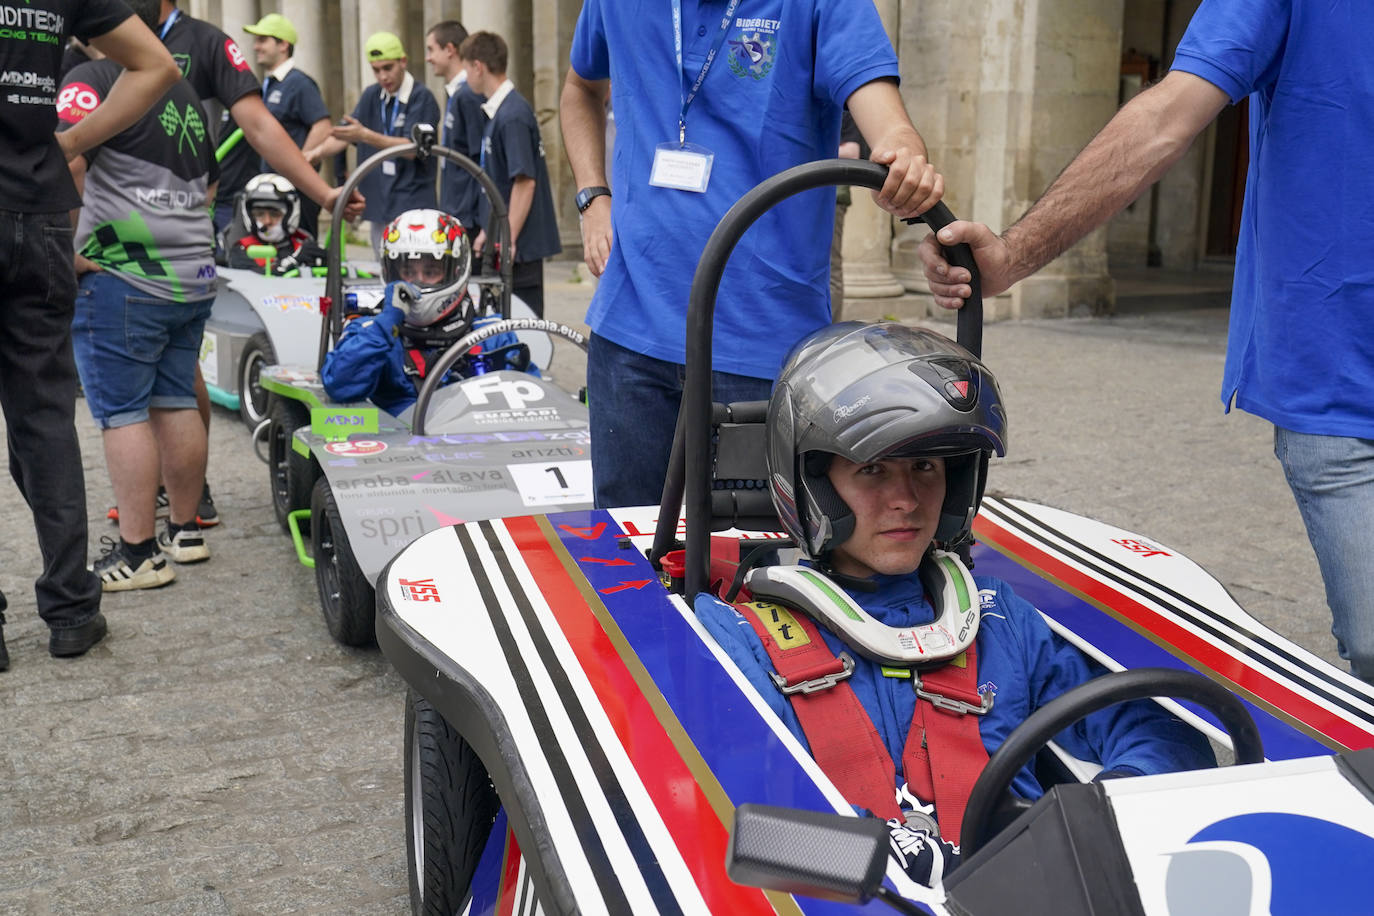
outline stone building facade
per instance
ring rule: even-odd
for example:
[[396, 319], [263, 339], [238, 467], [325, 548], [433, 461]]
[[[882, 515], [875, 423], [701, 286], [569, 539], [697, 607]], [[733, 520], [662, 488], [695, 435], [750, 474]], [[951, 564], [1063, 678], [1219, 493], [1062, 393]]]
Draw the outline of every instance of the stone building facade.
[[[902, 62], [904, 100], [947, 183], [946, 200], [954, 211], [1001, 229], [1016, 219], [1130, 94], [1166, 70], [1177, 42], [1200, 0], [875, 0]], [[281, 12], [293, 21], [301, 35], [297, 63], [319, 81], [334, 115], [349, 111], [370, 79], [360, 49], [368, 34], [383, 29], [397, 33], [411, 52], [411, 70], [443, 99], [443, 87], [423, 62], [425, 29], [442, 18], [458, 18], [469, 30], [486, 29], [506, 36], [511, 49], [510, 76], [534, 105], [543, 130], [565, 249], [575, 252], [579, 244], [572, 180], [563, 151], [556, 108], [581, 0], [180, 0], [190, 14], [216, 22], [235, 38], [246, 38], [241, 27], [268, 12]], [[1229, 110], [1161, 182], [1103, 230], [1096, 232], [1051, 265], [988, 306], [992, 319], [1108, 312], [1113, 302], [1112, 270], [1153, 265], [1182, 270], [1225, 261], [1233, 252], [1245, 160], [1243, 112]], [[924, 287], [914, 249], [927, 230], [890, 221], [864, 194], [856, 194], [845, 225], [846, 298], [886, 299]]]

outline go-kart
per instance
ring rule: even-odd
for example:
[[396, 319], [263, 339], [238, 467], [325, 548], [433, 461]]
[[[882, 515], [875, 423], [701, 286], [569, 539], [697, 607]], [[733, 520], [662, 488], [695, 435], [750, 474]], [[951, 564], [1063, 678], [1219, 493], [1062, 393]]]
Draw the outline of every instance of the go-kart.
[[[1043, 707], [1014, 732], [982, 773], [962, 825], [963, 863], [936, 888], [917, 886], [888, 856], [888, 829], [855, 812], [696, 619], [692, 598], [731, 585], [746, 554], [778, 548], [781, 537], [762, 478], [762, 406], [712, 404], [710, 393], [712, 311], [725, 262], [742, 233], [769, 207], [792, 195], [833, 183], [879, 188], [885, 171], [871, 163], [837, 160], [790, 169], [757, 187], [728, 212], [707, 243], [693, 282], [688, 317], [688, 384], [661, 506], [472, 521], [427, 533], [397, 554], [378, 583], [377, 640], [410, 689], [405, 716], [405, 785], [412, 908], [416, 913], [826, 913], [891, 906], [906, 912], [977, 914], [1365, 912], [1370, 891], [1363, 860], [1374, 846], [1374, 690], [1255, 622], [1200, 566], [1148, 537], [1021, 499], [985, 499], [975, 525], [977, 570], [1004, 579], [1039, 609], [1050, 627], [1112, 671]], [[1094, 767], [1055, 750], [1053, 735], [1103, 704], [1152, 696], [1227, 752], [1236, 764], [1213, 770], [1092, 782]], [[1012, 774], [1046, 745], [1037, 766], [1064, 781], [1032, 806], [1003, 804]], [[960, 316], [960, 343], [981, 350], [981, 303], [976, 295]], [[924, 217], [936, 229], [952, 218], [942, 205]], [[967, 249], [948, 253], [954, 263], [973, 268]]]
[[[263, 366], [257, 380], [269, 397], [266, 418], [255, 432], [255, 443], [264, 443], [274, 510], [281, 525], [290, 534], [302, 563], [314, 569], [324, 616], [332, 637], [348, 646], [368, 645], [374, 640], [374, 584], [384, 565], [398, 550], [425, 532], [467, 520], [494, 518], [541, 509], [589, 507], [592, 502], [587, 413], [585, 404], [540, 375], [509, 369], [506, 358], [480, 352], [482, 342], [500, 335], [515, 335], [512, 358], [547, 370], [556, 336], [586, 348], [582, 333], [556, 322], [511, 315], [510, 265], [495, 263], [468, 288], [484, 322], [432, 358], [414, 405], [395, 418], [369, 403], [340, 404], [329, 400], [318, 375], [327, 354], [339, 339], [347, 309], [366, 311], [342, 276], [340, 246], [331, 246], [324, 293], [325, 315], [314, 319], [316, 349], [307, 363]], [[509, 237], [506, 205], [489, 177], [471, 160], [434, 142], [433, 128], [419, 124], [412, 143], [383, 150], [358, 167], [339, 195], [343, 202], [366, 173], [401, 155], [442, 157], [475, 176], [491, 200], [493, 255]], [[343, 203], [334, 210], [335, 225], [342, 225]]]

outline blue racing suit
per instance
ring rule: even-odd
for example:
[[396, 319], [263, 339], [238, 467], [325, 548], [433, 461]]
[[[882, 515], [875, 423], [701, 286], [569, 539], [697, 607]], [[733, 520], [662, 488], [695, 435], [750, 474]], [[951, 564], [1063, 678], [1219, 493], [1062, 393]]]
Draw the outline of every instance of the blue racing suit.
[[[354, 402], [368, 400], [394, 416], [403, 412], [417, 400], [418, 390], [405, 368], [406, 346], [402, 338], [405, 312], [392, 303], [395, 282], [387, 285], [382, 310], [375, 316], [355, 318], [347, 323], [335, 347], [326, 357], [321, 373], [322, 384], [330, 398], [339, 402]], [[483, 341], [481, 347], [485, 353], [517, 343], [515, 334], [503, 333]], [[444, 348], [424, 350], [422, 354], [427, 363], [438, 359]], [[490, 317], [475, 321], [473, 330], [498, 318]], [[449, 382], [465, 377], [451, 371]], [[537, 376], [537, 371], [531, 366], [529, 371]]]
[[[978, 720], [981, 739], [990, 756], [1033, 711], [1074, 687], [1106, 671], [1054, 633], [1031, 604], [1016, 596], [1008, 584], [990, 577], [975, 577], [981, 601], [981, 619], [977, 638], [978, 690], [995, 695], [991, 709]], [[1116, 775], [1141, 775], [1215, 766], [1215, 758], [1205, 737], [1148, 700], [1118, 705], [1089, 716], [1056, 737], [1056, 741], [1073, 756], [1098, 762]], [[754, 629], [735, 609], [711, 596], [699, 596], [695, 607], [699, 619], [771, 708], [810, 752], [810, 747], [790, 703], [768, 677], [775, 668]], [[856, 665], [848, 683], [867, 712], [895, 764], [894, 787], [905, 785], [901, 760], [918, 700], [909, 679], [885, 676], [881, 665], [850, 651]], [[848, 591], [852, 598], [877, 620], [894, 627], [914, 627], [931, 622], [935, 615], [917, 574], [874, 577], [876, 591]], [[1028, 764], [1016, 775], [1011, 789], [1023, 798], [1036, 799], [1044, 793]], [[821, 627], [821, 635], [836, 654], [847, 647], [836, 635]]]

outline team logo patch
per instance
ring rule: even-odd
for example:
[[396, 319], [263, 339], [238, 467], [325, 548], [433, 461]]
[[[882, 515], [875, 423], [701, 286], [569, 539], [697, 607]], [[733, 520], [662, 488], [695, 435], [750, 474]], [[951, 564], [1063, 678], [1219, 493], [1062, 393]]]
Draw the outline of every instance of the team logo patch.
[[76, 82], [63, 87], [58, 97], [56, 107], [59, 118], [66, 123], [75, 124], [94, 111], [101, 103], [100, 97], [92, 87], [84, 83]]
[[739, 30], [729, 42], [730, 50], [728, 55], [730, 68], [737, 77], [748, 77], [754, 80], [761, 80], [771, 72], [776, 58], [777, 36], [780, 20], [738, 17], [735, 21], [735, 27]]
[[190, 144], [192, 156], [198, 152], [197, 144], [205, 141], [206, 135], [205, 127], [196, 106], [188, 103], [182, 112], [174, 102], [169, 100], [158, 118], [168, 137], [177, 137], [179, 155], [186, 144]]
[[249, 65], [243, 53], [237, 44], [231, 39], [226, 39], [225, 46], [225, 51], [227, 59], [236, 70], [245, 71], [249, 70]]

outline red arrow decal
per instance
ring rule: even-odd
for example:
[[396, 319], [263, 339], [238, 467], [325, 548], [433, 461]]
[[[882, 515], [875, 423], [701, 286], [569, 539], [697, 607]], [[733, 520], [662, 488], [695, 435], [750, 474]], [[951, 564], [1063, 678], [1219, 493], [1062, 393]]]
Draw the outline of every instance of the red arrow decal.
[[607, 566], [624, 566], [633, 565], [632, 561], [620, 558], [581, 557], [578, 562], [599, 564]]
[[606, 523], [602, 522], [590, 528], [580, 528], [567, 525], [559, 525], [559, 528], [582, 539], [591, 540], [595, 540], [600, 538], [606, 527]]
[[632, 588], [635, 589], [641, 589], [655, 580], [640, 580], [623, 582], [619, 585], [598, 590], [603, 594], [610, 594]]

